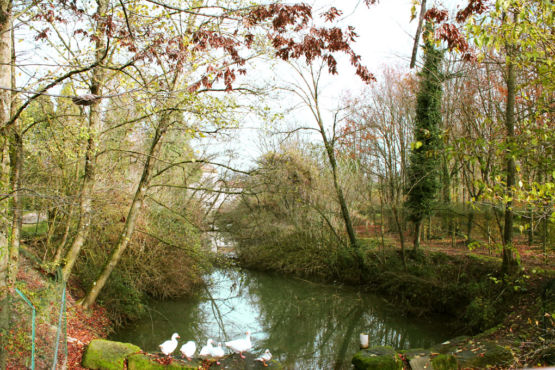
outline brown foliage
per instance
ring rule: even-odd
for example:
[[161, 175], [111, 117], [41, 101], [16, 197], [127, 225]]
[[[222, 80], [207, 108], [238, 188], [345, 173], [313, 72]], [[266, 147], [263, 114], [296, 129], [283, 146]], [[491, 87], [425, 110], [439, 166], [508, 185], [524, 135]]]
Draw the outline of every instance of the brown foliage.
[[[170, 34], [157, 28], [155, 22], [135, 25], [134, 30], [129, 27], [129, 23], [110, 12], [104, 15], [94, 14], [93, 20], [103, 23], [104, 35], [90, 34], [80, 28], [73, 32], [75, 36], [79, 35], [94, 42], [100, 37], [117, 40], [119, 46], [131, 53], [133, 62], [142, 61], [159, 64], [164, 63], [177, 70], [184, 68], [192, 55], [213, 50], [222, 50], [225, 56], [216, 64], [207, 65], [202, 77], [188, 89], [192, 92], [203, 87], [209, 89], [218, 81], [222, 81], [227, 91], [231, 90], [237, 74], [245, 74], [247, 70], [235, 68], [245, 64], [245, 58], [240, 55], [240, 50], [247, 50], [253, 48], [254, 30], [265, 29], [269, 40], [276, 49], [277, 57], [284, 60], [304, 58], [308, 64], [316, 58], [321, 58], [327, 65], [330, 73], [337, 74], [336, 53], [343, 53], [349, 56], [357, 75], [366, 83], [374, 81], [374, 77], [360, 61], [360, 57], [353, 51], [350, 45], [357, 36], [352, 27], [343, 30], [337, 27], [316, 27], [312, 25], [312, 8], [305, 4], [273, 4], [252, 7], [245, 11], [227, 10], [221, 15], [200, 15], [208, 21], [226, 22], [234, 32], [230, 32], [202, 27], [195, 30], [188, 29], [184, 34]], [[47, 40], [51, 24], [66, 22], [69, 17], [80, 19], [84, 12], [72, 1], [62, 1], [58, 10], [52, 3], [38, 5], [38, 11], [33, 20], [45, 23], [45, 28], [40, 27], [35, 40]], [[342, 14], [338, 9], [332, 7], [321, 16], [330, 23]], [[157, 4], [174, 12], [187, 11], [165, 5]]]
[[487, 9], [487, 0], [469, 0], [468, 5], [464, 9], [457, 12], [456, 17], [456, 21], [460, 23], [464, 22], [470, 15], [475, 14], [480, 14], [484, 13]]
[[447, 10], [441, 10], [437, 8], [431, 8], [425, 13], [424, 18], [429, 21], [442, 22], [448, 19], [448, 14]]
[[441, 10], [436, 7], [434, 7], [428, 10], [425, 15], [425, 19], [435, 23], [438, 25], [436, 29], [435, 37], [439, 40], [446, 42], [449, 50], [456, 50], [463, 54], [463, 60], [468, 61], [472, 61], [476, 59], [474, 50], [470, 46], [460, 29], [461, 28], [454, 23], [463, 24], [472, 14], [481, 14], [487, 10], [487, 4], [488, 0], [469, 0], [468, 5], [463, 9], [457, 12], [454, 22], [449, 19], [447, 10]]

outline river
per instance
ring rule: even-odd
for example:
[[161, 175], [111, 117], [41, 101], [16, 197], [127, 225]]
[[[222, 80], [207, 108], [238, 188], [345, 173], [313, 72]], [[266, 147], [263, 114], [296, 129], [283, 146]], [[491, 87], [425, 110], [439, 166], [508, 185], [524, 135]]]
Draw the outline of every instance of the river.
[[181, 300], [153, 302], [148, 319], [121, 329], [112, 335], [112, 339], [136, 344], [146, 351], [159, 352], [158, 345], [169, 338], [174, 331], [181, 336], [180, 344], [194, 339], [199, 347], [210, 337], [219, 342], [243, 337], [247, 329], [252, 333], [253, 353], [260, 354], [268, 348], [285, 369], [349, 369], [352, 356], [359, 348], [359, 333], [369, 333], [370, 346], [387, 345], [399, 349], [427, 347], [455, 336], [440, 319], [432, 322], [405, 318], [395, 313], [377, 296], [362, 292], [357, 288], [340, 285], [327, 285], [266, 273], [237, 269], [215, 270], [207, 279], [209, 285], [194, 297]]

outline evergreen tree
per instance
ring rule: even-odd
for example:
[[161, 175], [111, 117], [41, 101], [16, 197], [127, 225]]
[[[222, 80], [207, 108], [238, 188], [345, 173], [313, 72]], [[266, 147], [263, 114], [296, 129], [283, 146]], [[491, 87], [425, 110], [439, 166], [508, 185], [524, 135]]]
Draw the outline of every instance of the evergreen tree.
[[420, 241], [420, 230], [423, 219], [431, 214], [436, 200], [439, 187], [439, 174], [440, 158], [439, 153], [442, 143], [440, 138], [442, 83], [442, 75], [440, 71], [443, 58], [443, 52], [435, 47], [431, 38], [431, 28], [428, 23], [424, 37], [425, 42], [424, 51], [424, 66], [420, 74], [421, 78], [416, 107], [416, 118], [414, 130], [414, 141], [410, 157], [410, 164], [408, 170], [408, 178], [406, 191], [407, 195], [406, 205], [409, 211], [409, 217], [415, 226], [414, 250], [418, 249]]

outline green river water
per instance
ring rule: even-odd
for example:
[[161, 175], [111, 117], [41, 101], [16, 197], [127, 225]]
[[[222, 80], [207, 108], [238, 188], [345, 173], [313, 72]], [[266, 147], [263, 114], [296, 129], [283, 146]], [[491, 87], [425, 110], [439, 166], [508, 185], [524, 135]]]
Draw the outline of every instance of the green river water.
[[357, 288], [335, 285], [320, 284], [274, 274], [234, 269], [214, 271], [208, 278], [209, 286], [194, 297], [181, 300], [154, 302], [150, 311], [150, 317], [129, 327], [123, 328], [113, 334], [111, 339], [133, 343], [150, 352], [159, 352], [158, 345], [169, 338], [175, 331], [181, 336], [179, 346], [189, 340], [194, 340], [199, 348], [210, 338], [220, 342], [244, 337], [244, 333], [248, 330], [252, 333], [253, 353], [258, 355], [268, 348], [285, 369], [349, 369], [352, 356], [359, 348], [359, 333], [369, 333], [370, 346], [388, 345], [398, 349], [428, 347], [452, 337], [456, 334], [448, 330], [445, 322], [440, 320], [430, 322], [405, 318], [395, 313], [378, 297], [362, 292]]

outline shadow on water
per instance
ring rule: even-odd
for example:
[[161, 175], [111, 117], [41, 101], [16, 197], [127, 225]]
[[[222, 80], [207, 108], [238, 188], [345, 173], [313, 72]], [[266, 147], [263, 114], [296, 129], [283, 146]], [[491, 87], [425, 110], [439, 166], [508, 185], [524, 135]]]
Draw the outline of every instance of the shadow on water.
[[158, 344], [169, 338], [173, 332], [179, 332], [182, 342], [194, 339], [200, 347], [209, 338], [222, 342], [244, 336], [246, 330], [251, 330], [254, 347], [252, 352], [257, 355], [269, 347], [275, 359], [287, 368], [341, 369], [350, 368], [350, 359], [359, 346], [359, 333], [369, 333], [370, 346], [388, 345], [398, 349], [427, 347], [453, 336], [440, 321], [428, 322], [400, 317], [390, 311], [379, 297], [360, 292], [357, 288], [321, 284], [265, 273], [242, 270], [216, 270], [209, 277], [209, 286], [195, 297], [184, 300], [156, 302], [152, 303], [151, 318], [122, 329], [113, 335], [112, 339], [136, 344], [146, 351], [158, 352]]

